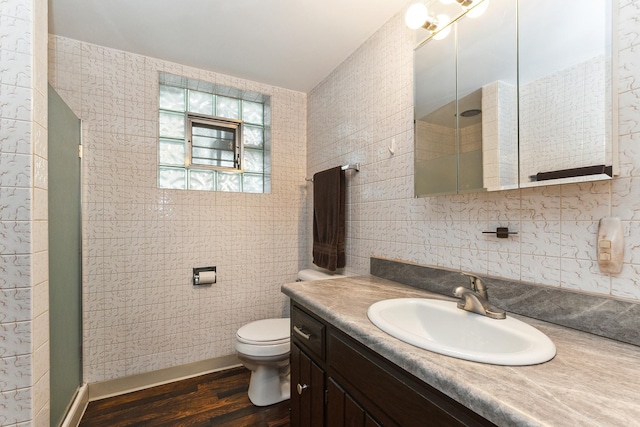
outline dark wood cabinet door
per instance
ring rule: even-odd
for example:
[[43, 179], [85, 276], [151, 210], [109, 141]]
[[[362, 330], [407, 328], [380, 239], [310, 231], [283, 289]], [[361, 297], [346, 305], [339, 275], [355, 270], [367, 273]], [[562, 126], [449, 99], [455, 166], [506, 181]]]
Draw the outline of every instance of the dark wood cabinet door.
[[290, 352], [290, 403], [291, 409], [290, 418], [291, 426], [294, 427], [301, 426], [300, 420], [301, 398], [297, 391], [297, 386], [300, 382], [300, 363], [301, 350], [295, 345], [291, 343]]
[[327, 423], [326, 425], [332, 427], [380, 427], [380, 425], [348, 394], [330, 377], [327, 381], [327, 409], [326, 413]]
[[324, 371], [317, 365], [296, 345], [292, 343], [291, 351], [291, 427], [324, 427], [324, 392], [325, 388]]
[[340, 427], [344, 426], [345, 398], [345, 394], [341, 387], [337, 385], [333, 379], [329, 378], [327, 382], [327, 425], [331, 426]]

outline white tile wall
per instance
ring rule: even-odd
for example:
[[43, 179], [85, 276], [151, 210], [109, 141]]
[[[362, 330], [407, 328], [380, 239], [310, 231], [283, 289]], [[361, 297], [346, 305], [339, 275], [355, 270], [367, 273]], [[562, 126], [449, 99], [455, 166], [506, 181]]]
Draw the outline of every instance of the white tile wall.
[[[604, 182], [421, 199], [413, 199], [412, 104], [412, 53], [413, 37], [398, 15], [383, 27], [308, 95], [308, 174], [346, 162], [361, 162], [361, 172], [348, 176], [347, 273], [368, 273], [370, 256], [379, 256], [450, 268], [468, 270], [478, 273], [636, 300], [640, 298], [640, 257], [638, 253], [640, 222], [640, 62], [640, 2], [625, 0], [620, 2], [619, 57], [620, 76], [617, 85], [619, 94], [621, 176], [610, 182]], [[620, 216], [626, 226], [625, 261], [622, 273], [615, 275], [599, 273], [596, 260], [595, 242], [598, 219], [608, 215]], [[498, 226], [506, 226], [520, 234], [503, 241], [480, 233], [485, 230], [494, 230]], [[386, 148], [391, 138], [396, 139], [397, 151], [392, 156]]]
[[[47, 77], [47, 2], [43, 0], [28, 1], [8, 0], [0, 3], [0, 60], [3, 66], [0, 75], [0, 197], [2, 204], [0, 220], [0, 337], [0, 425], [49, 425], [48, 299], [47, 210], [47, 146], [37, 142], [47, 138]], [[47, 358], [38, 356], [47, 353]]]
[[[63, 38], [51, 36], [50, 41], [50, 82], [83, 121], [83, 212], [84, 378], [88, 383], [107, 380], [234, 353], [235, 331], [243, 324], [257, 319], [282, 315], [287, 303], [280, 291], [281, 284], [295, 280], [296, 273], [306, 259], [304, 252], [308, 234], [305, 209], [306, 101], [305, 94]], [[158, 75], [159, 71], [271, 95], [272, 121], [272, 194], [239, 194], [157, 189], [157, 141]], [[193, 288], [190, 283], [192, 267], [217, 265], [218, 283], [209, 287]]]
[[31, 411], [32, 425], [37, 426], [50, 426], [49, 341], [49, 318], [48, 295], [49, 291], [48, 272], [48, 154], [47, 142], [48, 114], [48, 90], [47, 83], [48, 61], [48, 2], [44, 0], [33, 0], [33, 31], [32, 35], [34, 56], [32, 63], [33, 70], [32, 133], [32, 211], [31, 250], [33, 254], [32, 275], [31, 317], [32, 321], [32, 367], [31, 371], [32, 381]]

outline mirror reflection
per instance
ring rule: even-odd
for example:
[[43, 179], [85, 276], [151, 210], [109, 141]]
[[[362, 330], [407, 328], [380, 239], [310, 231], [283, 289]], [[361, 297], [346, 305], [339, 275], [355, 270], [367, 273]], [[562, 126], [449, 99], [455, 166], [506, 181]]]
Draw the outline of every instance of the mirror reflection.
[[[517, 27], [516, 2], [512, 0], [491, 0], [486, 12], [477, 18], [466, 16], [457, 22], [458, 92], [458, 123], [460, 139], [460, 182], [458, 193], [482, 190], [492, 191], [516, 188], [518, 183], [517, 108]], [[470, 128], [466, 115], [471, 108], [482, 110], [476, 125]], [[479, 168], [481, 172], [476, 183], [465, 180], [469, 170], [474, 171]], [[465, 103], [470, 97], [476, 100], [475, 104], [469, 106]]]
[[[610, 178], [614, 165], [611, 110], [610, 2], [587, 0], [578, 8], [569, 0], [491, 0], [484, 14], [475, 18], [464, 16], [449, 26], [449, 36], [438, 39], [432, 38], [416, 49], [414, 56], [415, 122], [415, 196], [503, 190], [530, 186]], [[439, 2], [431, 2], [429, 7], [434, 9]]]
[[456, 131], [456, 51], [455, 36], [451, 35], [442, 40], [433, 40], [434, 45], [432, 49], [419, 49], [415, 54], [415, 101], [414, 105], [415, 123], [415, 194], [419, 196], [439, 194], [455, 194], [457, 190], [457, 154]]
[[[588, 0], [578, 3], [566, 0], [519, 0], [519, 71], [520, 183], [521, 187], [547, 185], [550, 178], [564, 180], [582, 175], [584, 180], [609, 178], [612, 174], [611, 109], [611, 1]], [[544, 31], [540, 31], [540, 22], [544, 22]]]

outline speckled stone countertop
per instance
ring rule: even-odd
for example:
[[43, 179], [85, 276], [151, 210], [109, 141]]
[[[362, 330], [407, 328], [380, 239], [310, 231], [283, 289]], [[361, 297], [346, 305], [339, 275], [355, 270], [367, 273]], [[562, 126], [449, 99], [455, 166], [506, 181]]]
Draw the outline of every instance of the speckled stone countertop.
[[368, 320], [367, 309], [372, 303], [389, 298], [415, 297], [446, 298], [439, 295], [373, 276], [357, 276], [323, 281], [301, 282], [282, 285], [282, 292], [323, 319], [410, 373], [500, 426], [623, 426], [640, 425], [640, 348], [586, 333], [525, 317], [509, 314], [536, 327], [552, 339], [558, 349], [555, 358], [545, 364], [517, 367], [489, 365], [452, 358], [424, 350], [403, 342], [381, 331]]

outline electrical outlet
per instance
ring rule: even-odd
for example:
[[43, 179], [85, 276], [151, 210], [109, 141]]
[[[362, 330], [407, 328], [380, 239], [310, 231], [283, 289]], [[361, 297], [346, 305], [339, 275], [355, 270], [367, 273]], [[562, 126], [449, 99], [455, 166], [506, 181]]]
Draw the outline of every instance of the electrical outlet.
[[597, 258], [600, 269], [602, 272], [615, 274], [619, 273], [622, 269], [624, 250], [624, 239], [622, 225], [620, 218], [612, 217], [602, 218], [599, 223], [597, 242]]

